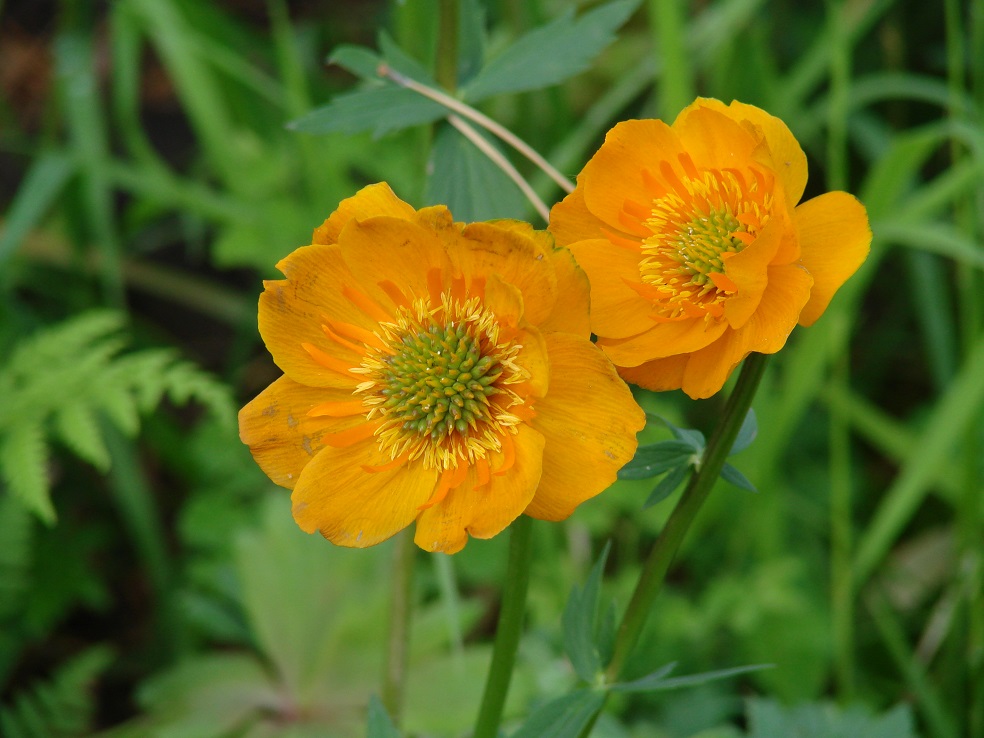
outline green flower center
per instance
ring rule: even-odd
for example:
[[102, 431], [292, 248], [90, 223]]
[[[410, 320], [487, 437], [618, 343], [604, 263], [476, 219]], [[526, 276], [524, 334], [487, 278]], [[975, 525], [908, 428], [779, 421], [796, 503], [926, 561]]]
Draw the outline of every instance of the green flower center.
[[479, 338], [470, 334], [467, 324], [453, 322], [446, 325], [432, 324], [427, 329], [405, 334], [398, 345], [396, 353], [385, 359], [386, 367], [379, 372], [382, 387], [378, 393], [386, 398], [381, 406], [389, 417], [400, 422], [403, 430], [436, 439], [454, 432], [465, 435], [479, 432], [479, 426], [492, 421], [490, 398], [499, 392], [494, 383], [503, 375], [503, 368], [497, 359], [488, 355], [483, 356]]
[[494, 314], [475, 297], [461, 301], [444, 294], [441, 305], [434, 307], [425, 298], [402, 310], [394, 323], [381, 323], [379, 336], [385, 348], [369, 350], [357, 372], [366, 376], [356, 389], [368, 409], [367, 420], [382, 419], [383, 423], [375, 435], [390, 458], [423, 459], [424, 467], [444, 470], [470, 464], [492, 452], [501, 452], [503, 434], [516, 432], [518, 406], [526, 404], [526, 398], [517, 393], [518, 385], [531, 378], [529, 372], [515, 362], [523, 346], [506, 337]]
[[700, 215], [679, 228], [663, 242], [670, 258], [679, 263], [678, 273], [691, 276], [691, 283], [703, 285], [708, 283], [710, 273], [724, 273], [723, 253], [741, 251], [746, 244], [730, 234], [744, 228], [730, 211], [722, 210]]

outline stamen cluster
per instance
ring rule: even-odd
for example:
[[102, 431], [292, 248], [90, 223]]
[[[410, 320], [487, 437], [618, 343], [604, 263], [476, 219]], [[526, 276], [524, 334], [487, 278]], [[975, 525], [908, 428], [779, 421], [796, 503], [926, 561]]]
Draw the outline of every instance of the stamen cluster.
[[525, 401], [509, 387], [530, 377], [514, 360], [522, 345], [502, 338], [500, 324], [476, 297], [461, 301], [444, 294], [441, 305], [432, 309], [429, 300], [418, 299], [410, 309], [403, 308], [395, 322], [381, 324], [384, 349], [370, 349], [357, 371], [368, 377], [356, 389], [369, 409], [368, 419], [382, 418], [384, 422], [376, 434], [383, 449], [394, 459], [405, 456], [409, 459], [423, 458], [425, 466], [443, 470], [472, 462], [502, 448], [501, 435], [521, 421], [507, 409]]

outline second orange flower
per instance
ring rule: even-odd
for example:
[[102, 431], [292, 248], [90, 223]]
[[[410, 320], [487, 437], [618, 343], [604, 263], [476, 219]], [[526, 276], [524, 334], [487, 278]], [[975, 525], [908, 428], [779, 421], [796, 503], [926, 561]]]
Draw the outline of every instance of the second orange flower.
[[599, 343], [627, 380], [656, 391], [681, 388], [693, 398], [709, 397], [720, 389], [736, 365], [751, 352], [778, 352], [797, 323], [810, 326], [824, 311], [837, 289], [856, 271], [868, 253], [871, 236], [865, 209], [851, 194], [833, 191], [798, 205], [807, 181], [806, 158], [784, 122], [751, 105], [700, 98], [679, 115], [671, 127], [658, 120], [631, 120], [617, 124], [578, 177], [576, 190], [552, 210], [550, 228], [559, 244], [568, 246], [591, 279], [591, 322]]

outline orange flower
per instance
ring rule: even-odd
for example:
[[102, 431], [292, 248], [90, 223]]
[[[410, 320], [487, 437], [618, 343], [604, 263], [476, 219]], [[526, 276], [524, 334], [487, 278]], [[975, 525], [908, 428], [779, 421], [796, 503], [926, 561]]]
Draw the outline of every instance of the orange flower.
[[259, 304], [259, 332], [284, 375], [239, 412], [240, 434], [260, 466], [275, 483], [292, 489], [293, 514], [300, 527], [344, 546], [366, 547], [383, 541], [417, 520], [415, 542], [426, 550], [453, 553], [464, 547], [468, 536], [491, 538], [521, 514], [558, 521], [615, 481], [617, 470], [633, 456], [644, 416], [608, 360], [589, 340], [587, 279], [568, 251], [554, 248], [550, 235], [518, 222], [457, 224], [443, 205], [417, 211], [397, 198], [386, 184], [376, 184], [347, 200], [314, 232], [313, 244], [296, 250], [277, 265], [287, 279], [267, 282]]
[[579, 175], [575, 191], [552, 209], [549, 229], [559, 244], [568, 246], [591, 280], [591, 324], [600, 345], [628, 380], [655, 391], [681, 388], [694, 399], [716, 394], [736, 365], [751, 352], [773, 353], [779, 350], [796, 324], [811, 325], [823, 313], [834, 293], [865, 259], [872, 239], [865, 209], [851, 194], [832, 191], [797, 206], [807, 181], [806, 158], [785, 123], [755, 107], [733, 101], [729, 107], [714, 99], [698, 99], [669, 126], [658, 120], [631, 120], [617, 124]]

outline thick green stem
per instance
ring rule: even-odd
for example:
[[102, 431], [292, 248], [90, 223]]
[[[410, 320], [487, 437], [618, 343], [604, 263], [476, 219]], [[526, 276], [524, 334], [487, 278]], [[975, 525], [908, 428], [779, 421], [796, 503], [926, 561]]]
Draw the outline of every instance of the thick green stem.
[[416, 549], [411, 528], [407, 529], [398, 535], [394, 554], [393, 581], [389, 628], [384, 674], [381, 692], [381, 699], [395, 725], [399, 726], [405, 688], [408, 644], [413, 604], [413, 574]]
[[529, 579], [531, 544], [531, 518], [522, 516], [511, 525], [509, 556], [496, 635], [491, 663], [474, 732], [472, 738], [496, 738], [514, 666], [517, 649], [522, 629]]
[[609, 683], [617, 681], [639, 638], [655, 599], [661, 588], [668, 570], [689, 528], [718, 478], [751, 403], [765, 368], [767, 355], [753, 353], [746, 358], [735, 387], [727, 403], [722, 417], [708, 443], [700, 468], [693, 476], [654, 545], [618, 630], [612, 659], [606, 672], [606, 678]]

